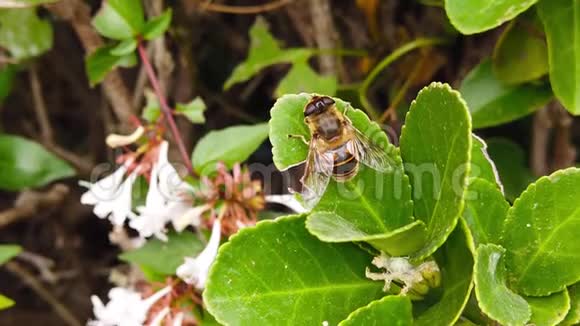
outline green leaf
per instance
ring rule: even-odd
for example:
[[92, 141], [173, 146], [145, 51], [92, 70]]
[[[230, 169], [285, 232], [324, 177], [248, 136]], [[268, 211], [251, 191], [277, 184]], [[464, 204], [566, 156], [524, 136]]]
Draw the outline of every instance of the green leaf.
[[388, 321], [388, 324], [394, 326], [407, 326], [413, 324], [412, 307], [410, 299], [405, 296], [387, 296], [379, 300], [374, 301], [367, 305], [352, 312], [348, 317], [348, 318], [339, 323], [339, 326], [380, 326], [385, 325], [385, 321]]
[[516, 84], [533, 81], [547, 74], [549, 69], [548, 60], [548, 52], [546, 44], [542, 37], [543, 27], [534, 9], [530, 11], [511, 22], [503, 32], [495, 47], [493, 55], [493, 70], [496, 76], [503, 82], [507, 84]]
[[468, 247], [468, 235], [467, 230], [464, 224], [460, 223], [452, 233], [445, 244], [435, 253], [434, 257], [441, 270], [441, 288], [431, 290], [429, 297], [422, 302], [417, 302], [414, 307], [414, 311], [416, 318], [414, 325], [419, 326], [446, 325], [453, 325], [459, 318], [466, 305], [473, 287], [473, 257]]
[[500, 180], [499, 173], [487, 150], [487, 144], [484, 140], [473, 134], [472, 141], [470, 172], [469, 178], [471, 179], [478, 178], [483, 179], [495, 185], [503, 192], [503, 185]]
[[298, 62], [295, 62], [289, 72], [281, 81], [276, 89], [275, 94], [278, 97], [288, 94], [305, 92], [323, 94], [330, 96], [335, 95], [338, 87], [338, 82], [335, 76], [322, 76], [315, 72], [306, 61], [302, 61]]
[[471, 113], [474, 128], [481, 128], [494, 126], [512, 121], [528, 115], [543, 106], [551, 100], [552, 96], [549, 84], [545, 83], [531, 84], [525, 84], [514, 86], [505, 85], [494, 76], [491, 61], [485, 60], [468, 74], [461, 85], [460, 91], [468, 105]]
[[527, 323], [531, 316], [531, 311], [530, 307], [524, 298], [513, 292], [506, 286], [505, 271], [505, 267], [501, 258], [505, 254], [505, 249], [500, 246], [493, 244], [481, 244], [477, 249], [475, 263], [475, 291], [480, 307], [485, 314], [502, 325], [523, 325]]
[[224, 162], [230, 169], [235, 163], [245, 161], [264, 141], [268, 135], [268, 125], [265, 123], [249, 126], [235, 126], [216, 131], [211, 131], [200, 140], [196, 145], [192, 155], [192, 160], [195, 170], [205, 175], [215, 171], [215, 166], [218, 161]]
[[468, 187], [468, 197], [463, 215], [463, 217], [470, 230], [473, 237], [475, 249], [479, 244], [498, 243], [510, 205], [505, 199], [503, 195], [495, 185], [483, 179], [474, 179]]
[[177, 103], [175, 111], [182, 114], [190, 121], [195, 124], [201, 124], [205, 123], [204, 111], [206, 110], [206, 106], [204, 102], [200, 97], [197, 97], [189, 103], [185, 104]]
[[59, 1], [60, 0], [4, 0], [0, 2], [0, 8], [24, 8], [31, 7], [43, 4], [47, 4], [52, 3]]
[[513, 202], [530, 183], [535, 179], [528, 167], [526, 155], [520, 146], [507, 139], [501, 138], [492, 138], [488, 140], [488, 152], [490, 156], [495, 163], [501, 180], [504, 187], [505, 194], [507, 199]]
[[151, 123], [156, 122], [161, 115], [161, 110], [156, 94], [149, 89], [145, 89], [146, 104], [143, 110], [142, 114], [142, 118]]
[[454, 228], [463, 209], [471, 149], [471, 126], [467, 107], [458, 92], [452, 90], [447, 84], [433, 83], [421, 91], [408, 112], [405, 125], [402, 131], [401, 142], [401, 152], [406, 172], [410, 178], [413, 189], [414, 209], [415, 217], [425, 222], [428, 228], [427, 245], [415, 255], [418, 260], [429, 256], [444, 242]]
[[543, 23], [547, 39], [550, 70], [550, 79], [554, 93], [567, 110], [576, 115], [580, 115], [580, 37], [580, 3], [575, 0], [543, 0], [538, 3], [538, 13]]
[[[306, 226], [310, 233], [314, 235], [321, 240], [327, 242], [366, 242], [372, 245], [376, 248], [385, 252], [392, 256], [403, 256], [408, 255], [422, 248], [425, 243], [426, 233], [426, 229], [425, 224], [421, 221], [417, 221], [398, 228], [393, 231], [370, 233], [362, 231], [357, 225], [341, 216], [331, 212], [317, 211], [309, 215], [306, 222]], [[354, 223], [361, 221], [355, 219]]]
[[0, 135], [0, 189], [12, 191], [16, 191], [28, 188], [40, 187], [56, 180], [74, 176], [75, 172], [73, 168], [65, 162], [45, 150], [41, 145], [18, 136], [4, 135]]
[[9, 308], [15, 304], [15, 302], [9, 298], [6, 297], [0, 294], [0, 310], [3, 310]]
[[[385, 150], [394, 161], [393, 171], [382, 174], [361, 164], [355, 178], [345, 182], [330, 181], [325, 193], [314, 210], [324, 214], [314, 214], [308, 217], [307, 228], [321, 240], [336, 242], [367, 241], [385, 252], [405, 252], [422, 242], [424, 225], [412, 230], [413, 235], [419, 230], [419, 237], [414, 236], [414, 240], [391, 247], [391, 244], [398, 244], [393, 240], [402, 236], [403, 230], [396, 230], [413, 222], [411, 192], [408, 177], [404, 174], [401, 160], [395, 148], [389, 143], [386, 135], [376, 123], [372, 123], [362, 111], [353, 109], [348, 102], [335, 98], [337, 108], [348, 116], [355, 127], [366, 135], [374, 143]], [[270, 140], [273, 146], [273, 159], [276, 166], [281, 170], [305, 161], [309, 147], [301, 139], [287, 137], [290, 135], [299, 135], [309, 139], [310, 134], [304, 121], [303, 108], [313, 95], [304, 94], [286, 95], [278, 99], [271, 111], [270, 130]], [[341, 230], [333, 230], [339, 223]]]
[[0, 9], [0, 47], [5, 48], [15, 60], [21, 60], [27, 59], [38, 56], [46, 52], [52, 48], [53, 40], [53, 32], [51, 24], [47, 21], [40, 19], [37, 15], [35, 7], [26, 9]]
[[241, 230], [222, 246], [210, 272], [209, 279], [204, 295], [204, 301], [208, 310], [221, 324], [250, 325], [320, 325], [326, 321], [330, 325], [334, 325], [345, 318], [353, 311], [383, 296], [382, 283], [371, 281], [365, 278], [365, 267], [370, 264], [372, 257], [352, 244], [332, 244], [321, 242], [305, 230], [303, 216], [295, 215], [271, 221], [260, 221], [256, 227]]
[[473, 34], [482, 32], [496, 27], [512, 19], [536, 3], [539, 0], [473, 0], [469, 1], [459, 0], [445, 0], [445, 9], [452, 24], [463, 34]]
[[546, 297], [527, 297], [526, 300], [531, 308], [531, 315], [530, 324], [539, 325], [556, 325], [563, 321], [570, 308], [570, 298], [566, 289], [565, 290]]
[[0, 265], [6, 262], [17, 255], [22, 251], [21, 247], [17, 245], [10, 245], [2, 244], [4, 245], [0, 245]]
[[108, 72], [109, 72], [118, 66], [122, 66], [127, 67], [136, 64], [137, 60], [136, 55], [133, 53], [123, 56], [117, 56], [110, 53], [114, 46], [104, 46], [95, 51], [86, 58], [85, 66], [89, 79], [90, 85], [94, 86], [102, 81], [106, 76]]
[[172, 10], [167, 8], [164, 13], [159, 16], [153, 18], [146, 23], [143, 29], [143, 38], [147, 40], [151, 40], [156, 38], [160, 36], [166, 32], [171, 22], [172, 18]]
[[117, 45], [112, 48], [111, 47], [110, 54], [116, 56], [120, 56], [120, 57], [128, 55], [134, 52], [137, 47], [137, 41], [134, 39], [127, 39], [122, 41]]
[[568, 291], [570, 299], [570, 308], [565, 318], [560, 325], [564, 326], [575, 325], [580, 323], [580, 283], [576, 283], [568, 288]]
[[578, 206], [578, 198], [580, 198], [580, 169], [574, 168], [560, 170], [549, 176], [540, 178], [537, 182], [529, 186], [509, 210], [501, 243], [507, 250], [506, 255], [506, 264], [509, 275], [510, 287], [520, 293], [531, 296], [544, 296], [561, 291], [580, 280], [580, 218], [580, 210]]
[[140, 0], [108, 0], [103, 2], [101, 9], [93, 19], [92, 23], [96, 30], [102, 35], [109, 38], [119, 40], [123, 40], [137, 36], [143, 29], [145, 22], [143, 8]]
[[238, 65], [234, 70], [224, 85], [224, 90], [228, 89], [234, 84], [248, 80], [263, 69], [271, 65], [283, 63], [302, 62], [306, 61], [313, 53], [311, 49], [288, 49], [282, 50], [279, 45], [277, 40], [269, 33], [267, 23], [262, 17], [258, 17], [250, 30], [250, 47], [248, 55], [245, 61]]
[[185, 256], [194, 257], [203, 249], [203, 245], [195, 234], [190, 232], [183, 232], [179, 233], [169, 233], [167, 243], [158, 239], [152, 239], [147, 241], [145, 245], [137, 249], [123, 253], [119, 257], [121, 260], [137, 264], [144, 267], [148, 272], [163, 275], [174, 275], [178, 266], [182, 265]]
[[18, 72], [18, 67], [12, 64], [8, 64], [0, 68], [0, 103], [2, 103], [6, 98], [11, 93], [13, 88], [14, 80]]

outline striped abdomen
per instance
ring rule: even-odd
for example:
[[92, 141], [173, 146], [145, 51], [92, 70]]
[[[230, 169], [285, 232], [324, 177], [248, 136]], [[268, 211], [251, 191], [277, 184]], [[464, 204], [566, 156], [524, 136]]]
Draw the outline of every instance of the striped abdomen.
[[342, 182], [346, 181], [352, 178], [357, 173], [358, 169], [359, 162], [355, 156], [349, 152], [345, 144], [334, 151], [334, 163], [332, 172], [334, 177], [337, 181]]

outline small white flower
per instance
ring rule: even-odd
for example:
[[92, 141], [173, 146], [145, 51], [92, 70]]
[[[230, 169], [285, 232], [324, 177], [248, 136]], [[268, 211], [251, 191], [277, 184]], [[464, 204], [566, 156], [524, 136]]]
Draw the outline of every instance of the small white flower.
[[141, 326], [146, 321], [148, 312], [152, 305], [170, 292], [171, 288], [168, 286], [158, 291], [144, 300], [139, 293], [128, 289], [117, 287], [111, 289], [108, 295], [110, 300], [106, 305], [95, 295], [91, 296], [91, 300], [93, 304], [93, 310], [96, 320], [92, 320], [88, 322], [88, 326]]
[[283, 195], [269, 195], [265, 196], [265, 200], [269, 203], [275, 203], [283, 205], [289, 208], [297, 213], [304, 213], [308, 211], [295, 197], [294, 194], [285, 194]]
[[145, 130], [143, 126], [139, 126], [133, 133], [129, 135], [125, 135], [111, 134], [107, 136], [105, 142], [109, 147], [114, 148], [125, 146], [134, 143], [144, 134]]
[[195, 227], [199, 226], [201, 223], [201, 215], [212, 207], [208, 204], [192, 207], [188, 203], [182, 202], [173, 202], [169, 204], [168, 214], [173, 217], [171, 220], [172, 224], [176, 231], [180, 232], [184, 230], [187, 226], [192, 225]]
[[150, 326], [161, 326], [164, 318], [168, 315], [170, 311], [169, 307], [164, 307], [155, 317], [151, 322], [149, 325]]
[[177, 268], [176, 274], [187, 283], [193, 285], [200, 290], [204, 289], [210, 268], [216, 258], [221, 238], [221, 222], [219, 219], [214, 222], [210, 238], [207, 245], [199, 255], [195, 258], [185, 257], [185, 262]]
[[168, 221], [166, 199], [159, 186], [161, 182], [159, 178], [161, 169], [163, 165], [167, 161], [168, 143], [165, 141], [160, 144], [158, 159], [152, 167], [151, 172], [149, 187], [146, 198], [145, 206], [141, 206], [136, 209], [140, 215], [132, 219], [129, 224], [132, 228], [138, 231], [141, 237], [146, 238], [154, 235], [161, 240], [166, 241], [167, 239], [165, 226]]
[[89, 189], [82, 195], [80, 200], [82, 204], [90, 205], [94, 205], [93, 213], [100, 218], [105, 218], [109, 217], [110, 221], [115, 225], [122, 225], [126, 219], [131, 213], [131, 205], [132, 187], [137, 176], [136, 171], [132, 173], [123, 180], [126, 173], [128, 164], [126, 164], [117, 169], [114, 173], [92, 184], [82, 181], [78, 183]]

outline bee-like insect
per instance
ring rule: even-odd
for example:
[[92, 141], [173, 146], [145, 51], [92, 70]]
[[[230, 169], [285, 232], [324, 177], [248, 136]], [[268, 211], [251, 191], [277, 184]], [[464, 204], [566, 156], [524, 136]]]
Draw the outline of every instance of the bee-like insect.
[[360, 162], [380, 172], [387, 172], [394, 166], [394, 162], [383, 149], [370, 141], [368, 137], [354, 127], [350, 119], [337, 108], [333, 99], [327, 96], [315, 96], [304, 106], [304, 121], [309, 128], [311, 136], [304, 174], [300, 181], [303, 185], [301, 194], [306, 207], [312, 208], [324, 193], [331, 177], [338, 182], [344, 182], [350, 180], [357, 174]]

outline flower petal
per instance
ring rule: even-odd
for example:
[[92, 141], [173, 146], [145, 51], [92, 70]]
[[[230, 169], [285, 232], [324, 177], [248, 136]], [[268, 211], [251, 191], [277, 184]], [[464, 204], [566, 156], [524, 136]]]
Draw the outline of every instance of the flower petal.
[[209, 241], [207, 245], [199, 255], [195, 258], [185, 257], [185, 263], [178, 267], [176, 274], [187, 283], [193, 285], [200, 290], [205, 288], [205, 285], [210, 268], [214, 261], [219, 248], [221, 237], [221, 222], [218, 218], [214, 223]]
[[133, 133], [129, 135], [125, 135], [111, 134], [107, 136], [105, 141], [107, 145], [111, 148], [115, 148], [129, 145], [136, 142], [140, 137], [144, 134], [145, 130], [143, 126], [139, 126]]

